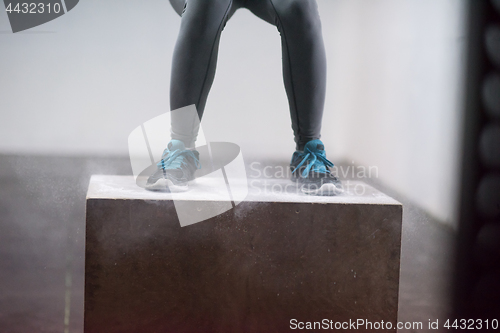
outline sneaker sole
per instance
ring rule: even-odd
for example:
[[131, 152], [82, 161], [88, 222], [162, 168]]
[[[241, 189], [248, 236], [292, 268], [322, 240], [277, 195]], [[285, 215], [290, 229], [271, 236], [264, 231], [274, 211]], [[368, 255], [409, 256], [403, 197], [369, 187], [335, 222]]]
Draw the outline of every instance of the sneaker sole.
[[344, 192], [343, 188], [335, 186], [335, 184], [329, 183], [325, 184], [324, 184], [319, 188], [308, 188], [305, 184], [301, 189], [301, 191], [305, 194], [310, 195], [329, 196], [338, 195]]
[[157, 191], [163, 191], [168, 190], [173, 193], [180, 192], [184, 192], [188, 190], [188, 185], [176, 185], [169, 179], [159, 179], [153, 184], [149, 184], [144, 187], [148, 190]]

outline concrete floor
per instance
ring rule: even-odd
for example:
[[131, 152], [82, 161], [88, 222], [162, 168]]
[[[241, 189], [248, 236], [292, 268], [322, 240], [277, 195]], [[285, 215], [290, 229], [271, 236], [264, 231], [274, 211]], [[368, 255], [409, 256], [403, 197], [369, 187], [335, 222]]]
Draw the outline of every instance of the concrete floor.
[[[85, 217], [85, 197], [89, 179], [91, 174], [131, 174], [128, 158], [81, 157], [77, 158], [61, 157], [0, 155], [0, 332], [11, 333], [42, 332], [83, 332], [84, 235]], [[445, 320], [451, 316], [450, 292], [452, 280], [454, 233], [446, 227], [432, 220], [426, 213], [403, 198], [377, 184], [374, 185], [404, 204], [404, 211], [399, 314], [400, 321], [421, 321], [424, 325], [422, 332], [431, 331], [426, 329], [428, 320]], [[412, 332], [415, 330], [402, 330], [402, 332]]]

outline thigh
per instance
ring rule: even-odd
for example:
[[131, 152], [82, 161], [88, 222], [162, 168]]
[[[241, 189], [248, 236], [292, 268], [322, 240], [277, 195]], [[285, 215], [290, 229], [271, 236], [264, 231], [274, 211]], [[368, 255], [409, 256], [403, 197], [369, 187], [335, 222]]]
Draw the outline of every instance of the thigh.
[[219, 17], [226, 16], [233, 4], [233, 0], [185, 0], [184, 8], [182, 14], [182, 18], [188, 17], [195, 16], [199, 18], [204, 18]]
[[277, 25], [276, 20], [276, 13], [270, 0], [246, 0], [244, 7], [250, 10], [254, 14], [258, 17], [271, 24]]
[[278, 25], [280, 20], [284, 18], [288, 19], [301, 18], [305, 16], [317, 16], [318, 7], [317, 6], [316, 0], [246, 0], [245, 7], [247, 8], [258, 17], [271, 24]]
[[224, 17], [227, 21], [234, 13], [238, 8], [242, 7], [242, 0], [181, 0], [185, 1], [183, 10], [182, 12], [182, 16], [189, 15], [194, 15], [200, 18], [212, 18], [214, 17], [219, 18]]

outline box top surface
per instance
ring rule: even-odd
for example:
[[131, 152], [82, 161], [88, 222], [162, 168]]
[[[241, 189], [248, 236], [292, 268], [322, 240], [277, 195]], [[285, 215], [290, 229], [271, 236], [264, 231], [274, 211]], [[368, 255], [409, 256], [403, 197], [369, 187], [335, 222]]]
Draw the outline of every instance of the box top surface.
[[288, 179], [241, 179], [229, 181], [229, 187], [216, 178], [204, 177], [195, 181], [186, 192], [174, 193], [151, 191], [142, 188], [137, 185], [133, 176], [99, 175], [92, 175], [86, 199], [138, 200], [151, 200], [156, 201], [171, 200], [220, 201], [233, 201], [237, 203], [241, 201], [264, 202], [317, 203], [362, 204], [397, 205], [402, 205], [399, 202], [361, 181], [343, 181], [344, 193], [333, 196], [315, 196], [302, 194], [297, 185]]

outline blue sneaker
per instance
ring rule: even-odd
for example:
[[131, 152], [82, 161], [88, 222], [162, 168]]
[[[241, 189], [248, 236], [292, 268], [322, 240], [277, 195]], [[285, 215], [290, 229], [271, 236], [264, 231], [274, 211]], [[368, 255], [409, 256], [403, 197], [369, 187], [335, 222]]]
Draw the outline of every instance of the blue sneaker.
[[292, 157], [290, 165], [292, 173], [292, 180], [301, 184], [301, 191], [306, 194], [313, 195], [335, 195], [343, 192], [341, 181], [330, 173], [329, 167], [333, 167], [333, 163], [327, 159], [323, 144], [321, 140], [317, 139], [309, 142], [305, 145], [303, 152], [299, 151], [295, 151]]
[[201, 168], [198, 151], [186, 149], [184, 143], [178, 140], [171, 140], [162, 155], [161, 161], [157, 163], [157, 171], [147, 179], [146, 189], [151, 190], [170, 190], [170, 192], [175, 192], [186, 191], [188, 188], [188, 182], [194, 179], [194, 174], [196, 170]]

